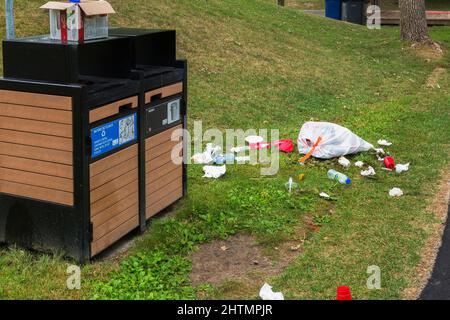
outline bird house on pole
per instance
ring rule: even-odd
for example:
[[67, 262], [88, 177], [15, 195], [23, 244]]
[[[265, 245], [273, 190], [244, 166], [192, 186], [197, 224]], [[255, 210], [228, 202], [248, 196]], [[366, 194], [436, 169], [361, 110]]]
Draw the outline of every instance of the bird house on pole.
[[14, 22], [14, 12], [13, 8], [14, 0], [5, 0], [5, 7], [6, 27], [6, 35], [7, 39], [14, 39], [15, 35]]

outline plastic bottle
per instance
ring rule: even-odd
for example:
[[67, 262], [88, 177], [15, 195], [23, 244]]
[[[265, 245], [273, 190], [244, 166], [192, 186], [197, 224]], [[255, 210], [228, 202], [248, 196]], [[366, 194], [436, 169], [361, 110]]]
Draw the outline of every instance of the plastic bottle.
[[340, 183], [349, 185], [351, 182], [350, 177], [349, 179], [346, 175], [339, 172], [335, 170], [330, 169], [327, 174], [329, 178], [329, 179], [338, 181]]
[[233, 154], [227, 154], [223, 155], [218, 155], [218, 156], [214, 158], [214, 163], [220, 165], [222, 165], [226, 163], [234, 162], [235, 160], [235, 155]]
[[285, 182], [285, 186], [286, 188], [291, 194], [292, 190], [296, 189], [298, 186], [298, 184], [294, 182], [293, 183], [293, 179], [291, 176], [286, 184]]

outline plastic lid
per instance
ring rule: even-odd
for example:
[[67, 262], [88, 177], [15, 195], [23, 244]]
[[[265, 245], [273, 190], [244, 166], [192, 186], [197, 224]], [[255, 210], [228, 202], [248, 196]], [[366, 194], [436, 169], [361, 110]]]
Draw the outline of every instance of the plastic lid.
[[80, 3], [80, 0], [70, 0], [71, 3]]
[[347, 178], [346, 182], [347, 186], [349, 184], [351, 184], [351, 179], [349, 178]]

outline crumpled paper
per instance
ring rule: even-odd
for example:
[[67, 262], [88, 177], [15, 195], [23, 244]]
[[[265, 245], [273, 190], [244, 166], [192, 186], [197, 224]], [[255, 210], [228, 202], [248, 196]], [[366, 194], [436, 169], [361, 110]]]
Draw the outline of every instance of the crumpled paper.
[[331, 198], [330, 195], [326, 194], [328, 193], [322, 192], [318, 195], [321, 197], [326, 199], [330, 199]]
[[392, 144], [392, 143], [384, 139], [381, 139], [377, 141], [378, 145], [385, 146], [391, 146]]
[[395, 187], [393, 188], [389, 191], [389, 195], [392, 197], [399, 197], [403, 196], [404, 193], [403, 192], [400, 188]]
[[376, 173], [373, 167], [371, 166], [369, 166], [367, 170], [365, 170], [361, 171], [361, 175], [366, 177], [369, 176], [374, 176]]
[[401, 173], [409, 170], [410, 163], [406, 163], [408, 164], [397, 164], [395, 168], [396, 172], [397, 173]]
[[202, 153], [198, 153], [192, 156], [191, 159], [193, 160], [194, 164], [209, 164], [213, 163], [213, 161], [216, 155], [220, 153], [221, 149], [221, 147], [208, 143], [204, 152]]
[[222, 165], [224, 166], [204, 166], [203, 169], [204, 173], [205, 173], [203, 177], [206, 178], [212, 178], [216, 179], [220, 177], [226, 173], [226, 165]]
[[279, 292], [273, 292], [272, 288], [269, 284], [265, 283], [260, 290], [259, 295], [262, 300], [284, 300], [284, 296], [283, 293]]
[[338, 163], [344, 167], [344, 168], [348, 168], [349, 167], [351, 163], [348, 159], [343, 156], [341, 156], [338, 161]]
[[356, 161], [354, 165], [357, 167], [362, 168], [364, 166], [364, 162], [360, 161]]
[[378, 157], [379, 154], [384, 155], [385, 155], [385, 152], [383, 148], [374, 148], [375, 152], [376, 151]]

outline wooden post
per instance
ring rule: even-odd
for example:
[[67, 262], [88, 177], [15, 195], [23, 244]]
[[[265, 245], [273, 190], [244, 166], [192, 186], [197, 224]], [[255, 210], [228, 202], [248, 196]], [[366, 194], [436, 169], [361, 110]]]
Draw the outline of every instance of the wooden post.
[[13, 8], [14, 0], [5, 0], [5, 7], [6, 27], [6, 38], [9, 39], [14, 39], [15, 37], [14, 18], [14, 12]]
[[283, 6], [284, 8], [285, 4], [285, 0], [277, 0], [278, 5]]

